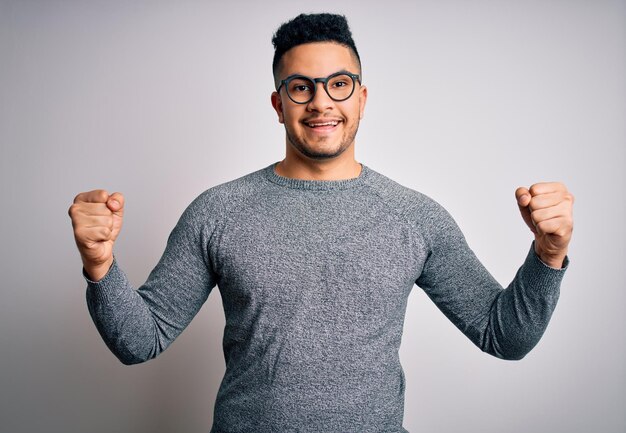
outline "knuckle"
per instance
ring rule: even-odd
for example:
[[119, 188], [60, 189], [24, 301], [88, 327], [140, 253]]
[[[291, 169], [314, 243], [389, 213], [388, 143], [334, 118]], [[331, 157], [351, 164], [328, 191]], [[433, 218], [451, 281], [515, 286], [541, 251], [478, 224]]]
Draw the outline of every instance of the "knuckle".
[[533, 223], [537, 225], [541, 223], [541, 221], [540, 217], [537, 212], [531, 212], [530, 216]]
[[536, 212], [543, 209], [544, 205], [542, 199], [538, 197], [532, 197], [529, 203], [529, 205], [530, 209], [534, 212]]
[[568, 236], [571, 233], [572, 229], [571, 225], [567, 224], [561, 224], [555, 231], [555, 235], [564, 238]]
[[530, 186], [529, 191], [531, 195], [531, 196], [535, 196], [541, 193], [541, 185], [539, 184], [534, 184]]
[[546, 233], [549, 228], [548, 224], [549, 223], [545, 221], [541, 221], [536, 224], [537, 229], [542, 233]]
[[84, 246], [86, 241], [87, 237], [84, 230], [80, 227], [76, 227], [74, 231], [74, 234], [76, 242], [79, 246]]
[[95, 199], [98, 201], [96, 202], [102, 203], [106, 202], [109, 196], [109, 195], [106, 190], [99, 189], [94, 191]]
[[72, 204], [68, 210], [68, 214], [72, 220], [73, 223], [78, 223], [81, 217], [82, 212], [83, 208], [80, 204]]

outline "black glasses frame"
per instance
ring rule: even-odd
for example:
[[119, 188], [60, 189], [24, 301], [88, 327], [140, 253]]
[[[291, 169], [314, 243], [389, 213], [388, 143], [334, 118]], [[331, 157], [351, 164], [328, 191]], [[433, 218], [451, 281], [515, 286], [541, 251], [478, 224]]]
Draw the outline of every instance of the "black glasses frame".
[[[333, 101], [340, 102], [347, 100], [352, 96], [356, 87], [355, 80], [361, 85], [361, 82], [359, 74], [355, 74], [345, 71], [341, 71], [332, 74], [325, 78], [312, 78], [301, 74], [292, 75], [281, 81], [276, 91], [279, 93], [281, 88], [284, 86], [289, 99], [296, 104], [308, 104], [313, 100], [316, 94], [317, 90], [316, 84], [321, 82], [327, 94]], [[347, 97], [339, 99], [332, 96], [328, 90], [328, 81], [339, 75], [347, 75], [352, 79], [353, 83], [352, 91], [350, 93]], [[288, 90], [288, 86], [291, 81], [299, 78], [311, 81], [314, 85], [311, 97], [307, 101], [301, 102], [294, 100]]]

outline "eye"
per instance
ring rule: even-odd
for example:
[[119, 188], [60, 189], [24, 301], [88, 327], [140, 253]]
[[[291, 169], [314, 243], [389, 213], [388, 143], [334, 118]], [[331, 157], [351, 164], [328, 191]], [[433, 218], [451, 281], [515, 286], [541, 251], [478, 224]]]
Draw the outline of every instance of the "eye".
[[304, 78], [299, 77], [294, 79], [290, 82], [288, 90], [292, 94], [312, 93], [313, 85], [311, 81]]
[[332, 86], [335, 87], [344, 87], [349, 85], [348, 82], [341, 80], [343, 81], [337, 81], [332, 83]]

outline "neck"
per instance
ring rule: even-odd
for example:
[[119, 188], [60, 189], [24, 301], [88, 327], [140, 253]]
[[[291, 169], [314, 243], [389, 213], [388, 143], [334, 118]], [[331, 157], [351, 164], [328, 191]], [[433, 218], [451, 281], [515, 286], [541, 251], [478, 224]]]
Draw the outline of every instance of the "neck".
[[358, 177], [361, 173], [362, 167], [355, 159], [343, 161], [334, 159], [321, 161], [309, 160], [304, 163], [291, 160], [285, 158], [276, 165], [275, 172], [281, 176], [295, 179], [310, 180], [344, 180]]
[[276, 174], [289, 178], [305, 180], [342, 180], [355, 178], [360, 176], [362, 165], [355, 160], [352, 146], [336, 157], [322, 160], [316, 160], [306, 157], [291, 150], [288, 144], [285, 158], [276, 165], [275, 170]]

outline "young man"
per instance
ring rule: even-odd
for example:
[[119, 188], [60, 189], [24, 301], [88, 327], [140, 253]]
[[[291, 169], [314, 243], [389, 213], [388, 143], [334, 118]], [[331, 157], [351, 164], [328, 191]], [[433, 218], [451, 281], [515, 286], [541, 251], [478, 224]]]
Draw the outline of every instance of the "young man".
[[527, 257], [510, 285], [504, 290], [477, 260], [451, 216], [432, 199], [399, 184], [354, 160], [354, 140], [367, 98], [367, 89], [362, 85], [359, 56], [344, 18], [333, 14], [301, 15], [280, 27], [273, 40], [276, 49], [274, 63], [275, 89], [271, 102], [286, 132], [286, 154], [284, 160], [230, 182], [208, 189], [189, 205], [169, 237], [166, 250], [144, 285], [135, 291], [111, 254], [122, 224], [124, 197], [100, 190], [79, 194], [70, 209], [76, 241], [83, 261], [89, 310], [107, 346], [126, 364], [140, 363], [158, 355], [184, 330], [217, 284], [222, 296], [226, 320], [223, 345], [227, 369], [217, 396], [213, 432], [407, 432], [402, 426], [405, 382], [398, 356], [407, 298], [414, 284], [419, 285], [455, 325], [483, 351], [503, 359], [520, 359], [531, 350], [543, 334], [557, 301], [572, 229], [572, 196], [561, 183], [542, 183], [515, 191], [521, 214], [535, 236]]

